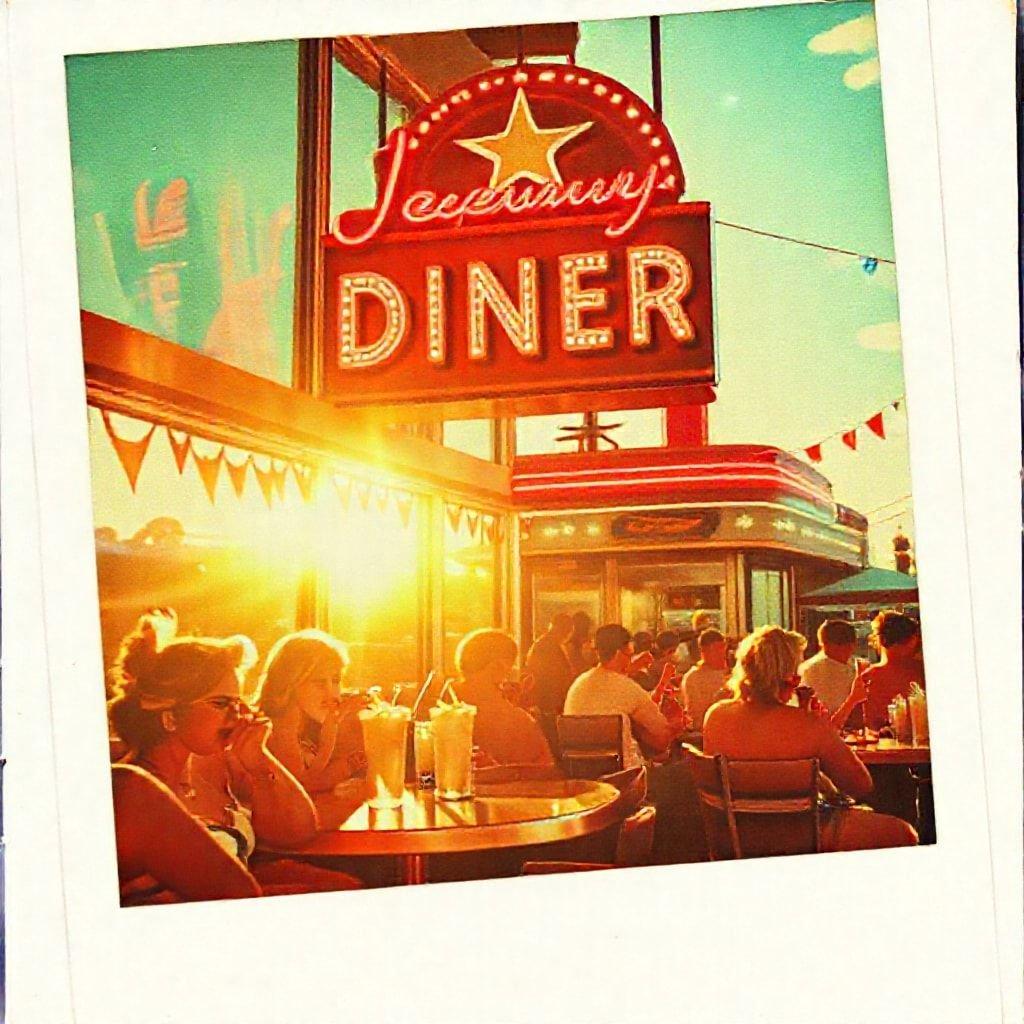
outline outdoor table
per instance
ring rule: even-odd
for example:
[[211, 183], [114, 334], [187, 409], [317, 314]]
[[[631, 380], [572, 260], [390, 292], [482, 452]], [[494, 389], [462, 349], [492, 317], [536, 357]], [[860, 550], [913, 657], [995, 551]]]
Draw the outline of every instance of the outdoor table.
[[882, 738], [876, 742], [865, 745], [848, 744], [864, 765], [879, 766], [906, 766], [927, 765], [931, 763], [930, 747], [903, 743], [890, 739]]
[[622, 790], [606, 781], [578, 779], [525, 777], [508, 781], [477, 782], [474, 797], [459, 801], [438, 800], [432, 790], [405, 789], [401, 806], [390, 810], [374, 809], [349, 787], [315, 798], [322, 831], [311, 843], [291, 852], [308, 858], [346, 856], [394, 856], [399, 859], [401, 884], [421, 884], [427, 881], [427, 858], [431, 855], [503, 849], [567, 840], [595, 833], [619, 823], [632, 809], [633, 797], [627, 788]]

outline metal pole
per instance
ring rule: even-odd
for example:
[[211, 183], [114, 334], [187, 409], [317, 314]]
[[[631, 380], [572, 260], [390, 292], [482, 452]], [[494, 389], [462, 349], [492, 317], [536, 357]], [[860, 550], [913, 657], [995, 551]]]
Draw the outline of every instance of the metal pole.
[[650, 16], [651, 59], [653, 110], [661, 118], [663, 110], [662, 88], [661, 39], [660, 16]]

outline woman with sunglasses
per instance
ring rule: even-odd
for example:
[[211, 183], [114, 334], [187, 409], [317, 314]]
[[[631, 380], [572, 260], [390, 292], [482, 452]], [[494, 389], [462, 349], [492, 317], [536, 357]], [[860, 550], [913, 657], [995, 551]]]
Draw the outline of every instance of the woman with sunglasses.
[[266, 715], [274, 725], [268, 747], [310, 794], [332, 791], [338, 783], [365, 772], [365, 758], [357, 712], [366, 705], [366, 695], [357, 691], [342, 691], [342, 682], [349, 665], [349, 655], [344, 645], [332, 636], [317, 629], [305, 629], [282, 637], [274, 646], [267, 657], [254, 701], [260, 713]]
[[[170, 890], [169, 899], [215, 898], [207, 894], [223, 883], [225, 896], [240, 895], [246, 874], [258, 892], [345, 888], [358, 884], [346, 876], [273, 863], [249, 870], [248, 863], [258, 839], [267, 846], [291, 848], [305, 844], [317, 833], [317, 817], [309, 795], [267, 748], [270, 721], [253, 715], [240, 698], [243, 675], [255, 660], [255, 649], [246, 637], [218, 638], [178, 637], [175, 613], [159, 609], [142, 616], [134, 631], [124, 639], [112, 671], [111, 726], [131, 752], [114, 770], [115, 813], [123, 902], [149, 902], [161, 898], [161, 890]], [[194, 823], [229, 859], [202, 852], [196, 868], [205, 877], [189, 882], [190, 860], [202, 848]], [[194, 895], [196, 887], [208, 895]]]
[[[764, 626], [743, 639], [738, 646], [736, 664], [729, 682], [734, 696], [711, 706], [704, 719], [703, 749], [706, 754], [722, 754], [731, 759], [762, 761], [817, 758], [821, 770], [838, 790], [860, 801], [869, 795], [874, 787], [870, 773], [843, 741], [826, 716], [808, 708], [788, 706], [800, 682], [798, 671], [806, 644], [804, 636], [775, 626]], [[826, 850], [873, 849], [917, 844], [916, 832], [902, 819], [858, 808], [831, 808], [821, 837]]]

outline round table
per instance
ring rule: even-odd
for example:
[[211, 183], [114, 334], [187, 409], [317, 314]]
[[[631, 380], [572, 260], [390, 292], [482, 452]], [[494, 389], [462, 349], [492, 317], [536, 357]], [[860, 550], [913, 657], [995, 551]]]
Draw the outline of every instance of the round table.
[[562, 778], [524, 778], [505, 781], [477, 783], [474, 797], [459, 801], [438, 800], [432, 792], [406, 788], [400, 808], [381, 810], [370, 808], [357, 788], [344, 788], [315, 798], [322, 831], [310, 844], [289, 852], [306, 857], [355, 856], [397, 856], [402, 884], [421, 884], [427, 881], [427, 859], [430, 855], [528, 846], [581, 837], [616, 825], [631, 811], [631, 795], [608, 782]]
[[931, 764], [930, 750], [929, 746], [917, 746], [883, 738], [875, 742], [867, 744], [849, 744], [851, 749], [865, 765], [895, 765], [910, 766]]

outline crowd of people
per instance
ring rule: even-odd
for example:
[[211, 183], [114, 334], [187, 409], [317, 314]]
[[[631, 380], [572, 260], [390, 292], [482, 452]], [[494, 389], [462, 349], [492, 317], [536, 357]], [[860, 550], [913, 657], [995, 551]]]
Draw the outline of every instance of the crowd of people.
[[[344, 643], [312, 628], [289, 634], [275, 644], [256, 673], [257, 653], [246, 637], [221, 639], [179, 635], [173, 611], [148, 611], [123, 641], [110, 674], [109, 700], [118, 865], [124, 904], [347, 889], [361, 885], [354, 876], [278, 857], [261, 859], [256, 847], [294, 851], [310, 841], [319, 829], [314, 797], [366, 772], [358, 712], [366, 705], [366, 692], [344, 687], [349, 658]], [[519, 647], [510, 635], [495, 629], [479, 629], [463, 637], [455, 652], [457, 696], [477, 708], [474, 730], [478, 764], [555, 765], [557, 748], [555, 724], [559, 715], [621, 715], [628, 724], [624, 768], [664, 755], [678, 739], [702, 733], [703, 750], [743, 759], [815, 758], [836, 788], [860, 800], [872, 790], [871, 777], [837, 731], [858, 719], [874, 729], [884, 724], [888, 703], [915, 682], [923, 686], [918, 624], [898, 611], [878, 614], [872, 634], [881, 658], [874, 666], [853, 658], [856, 636], [849, 622], [830, 620], [818, 629], [819, 653], [804, 661], [805, 637], [775, 626], [762, 627], [734, 645], [705, 619], [692, 639], [669, 632], [633, 635], [617, 622], [594, 628], [586, 613], [558, 613], [529, 649], [518, 673]], [[831, 814], [825, 844], [833, 849], [905, 845], [917, 839], [902, 820], [871, 812], [844, 810]], [[674, 714], [658, 699], [667, 692], [678, 692], [680, 713]]]

